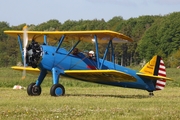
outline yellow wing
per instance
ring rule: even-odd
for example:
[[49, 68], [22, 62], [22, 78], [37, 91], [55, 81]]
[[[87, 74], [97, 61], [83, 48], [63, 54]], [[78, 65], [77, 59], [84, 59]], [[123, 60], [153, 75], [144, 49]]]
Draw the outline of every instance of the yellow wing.
[[74, 78], [83, 80], [93, 82], [135, 82], [136, 80], [137, 79], [132, 76], [128, 74], [114, 70], [64, 70], [65, 74], [69, 76]]
[[[99, 43], [105, 43], [111, 40], [115, 43], [125, 42], [127, 41], [132, 42], [133, 40], [129, 37], [123, 34], [116, 32], [108, 30], [95, 30], [93, 31], [28, 31], [28, 39], [30, 40], [35, 39], [37, 43], [38, 42], [42, 43], [44, 38], [44, 35], [46, 35], [49, 41], [47, 42], [53, 43], [58, 41], [61, 37], [61, 36], [65, 35], [65, 40], [80, 40], [88, 42], [92, 42], [93, 38], [94, 40], [94, 35], [96, 35]], [[12, 31], [8, 30], [10, 31], [5, 31], [3, 32], [13, 37], [17, 37], [18, 34], [22, 39], [23, 37], [23, 31]]]
[[20, 71], [26, 70], [27, 73], [34, 74], [39, 74], [40, 72], [40, 70], [38, 68], [26, 67], [25, 68], [21, 66], [12, 66], [11, 68], [15, 70]]
[[[135, 79], [134, 77], [130, 75], [119, 71], [113, 70], [66, 70], [64, 71], [67, 76], [72, 77], [74, 78], [83, 80], [93, 82], [111, 82], [109, 81], [114, 82], [134, 82], [136, 81], [136, 77]], [[15, 66], [11, 67], [11, 68], [18, 71], [23, 71], [25, 69], [27, 73], [34, 74], [39, 74], [40, 72], [40, 70], [38, 68], [26, 67], [25, 68], [20, 66]], [[51, 75], [50, 73], [49, 75]]]

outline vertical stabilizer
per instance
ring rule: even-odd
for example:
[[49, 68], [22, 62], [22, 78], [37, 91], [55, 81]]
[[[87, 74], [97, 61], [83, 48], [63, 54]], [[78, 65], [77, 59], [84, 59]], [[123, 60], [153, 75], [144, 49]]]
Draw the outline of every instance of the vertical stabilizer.
[[[161, 57], [156, 55], [156, 56], [153, 57], [140, 71], [141, 73], [145, 73], [147, 74], [159, 76], [166, 77], [166, 71], [164, 63]], [[162, 79], [157, 79], [159, 80], [156, 80], [154, 84], [155, 84], [155, 86], [156, 90], [160, 90], [164, 89], [164, 88], [166, 84], [166, 80]]]

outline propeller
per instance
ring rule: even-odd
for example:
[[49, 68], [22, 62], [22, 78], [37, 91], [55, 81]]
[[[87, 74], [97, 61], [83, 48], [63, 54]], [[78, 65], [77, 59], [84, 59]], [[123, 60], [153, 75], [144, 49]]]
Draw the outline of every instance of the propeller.
[[23, 70], [22, 79], [25, 79], [26, 73], [25, 66], [26, 68], [26, 61], [27, 47], [28, 41], [28, 37], [27, 30], [28, 32], [27, 26], [24, 26], [23, 29], [23, 55], [24, 53], [23, 57], [24, 69]]

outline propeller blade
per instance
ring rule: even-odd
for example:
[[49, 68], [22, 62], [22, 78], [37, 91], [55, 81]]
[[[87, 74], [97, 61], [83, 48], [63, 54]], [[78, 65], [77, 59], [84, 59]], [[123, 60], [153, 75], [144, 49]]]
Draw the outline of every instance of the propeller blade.
[[27, 51], [26, 50], [28, 42], [28, 37], [27, 30], [28, 32], [27, 26], [24, 26], [23, 29], [23, 49], [24, 59], [23, 57], [24, 68], [23, 72], [22, 79], [25, 79], [26, 73], [25, 66], [26, 68], [26, 55]]

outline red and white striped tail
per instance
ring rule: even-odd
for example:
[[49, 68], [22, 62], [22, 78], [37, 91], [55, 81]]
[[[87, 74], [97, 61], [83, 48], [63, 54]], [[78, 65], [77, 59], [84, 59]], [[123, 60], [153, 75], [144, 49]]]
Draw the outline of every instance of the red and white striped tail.
[[[158, 72], [158, 76], [161, 76], [166, 77], [166, 69], [164, 63], [162, 59], [160, 59], [160, 64]], [[166, 84], [166, 80], [162, 79], [158, 80], [156, 82], [156, 90], [163, 90]]]

